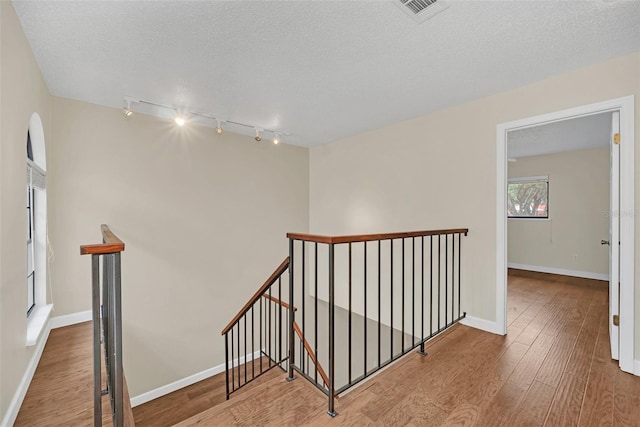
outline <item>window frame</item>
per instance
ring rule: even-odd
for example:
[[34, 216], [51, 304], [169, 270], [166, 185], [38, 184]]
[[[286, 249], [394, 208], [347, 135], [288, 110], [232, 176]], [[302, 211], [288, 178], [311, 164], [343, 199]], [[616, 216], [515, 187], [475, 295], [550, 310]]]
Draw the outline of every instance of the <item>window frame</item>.
[[[551, 216], [550, 215], [549, 203], [550, 199], [550, 187], [549, 176], [545, 175], [540, 176], [511, 177], [507, 179], [506, 197], [507, 203], [507, 210], [506, 214], [508, 220], [550, 220]], [[546, 216], [510, 216], [508, 211], [509, 191], [509, 184], [524, 184], [527, 183], [542, 183], [546, 184]]]
[[[32, 182], [27, 182], [27, 220], [28, 224], [27, 247], [27, 313], [27, 317], [29, 317], [37, 303], [35, 282], [36, 278], [35, 247], [35, 225], [34, 227], [35, 191]], [[31, 305], [29, 305], [29, 293], [32, 297]]]

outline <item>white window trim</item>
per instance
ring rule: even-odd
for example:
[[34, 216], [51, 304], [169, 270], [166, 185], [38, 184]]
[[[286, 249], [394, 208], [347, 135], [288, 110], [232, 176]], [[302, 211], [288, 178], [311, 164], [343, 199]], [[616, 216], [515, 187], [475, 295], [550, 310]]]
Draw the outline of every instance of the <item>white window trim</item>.
[[528, 177], [512, 177], [508, 178], [508, 183], [512, 183], [531, 182], [549, 182], [549, 177], [547, 176], [530, 176]]

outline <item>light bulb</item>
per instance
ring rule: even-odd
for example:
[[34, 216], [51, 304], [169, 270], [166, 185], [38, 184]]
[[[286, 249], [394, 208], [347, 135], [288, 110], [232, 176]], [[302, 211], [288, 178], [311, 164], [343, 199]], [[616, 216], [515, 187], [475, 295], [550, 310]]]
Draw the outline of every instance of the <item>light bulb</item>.
[[273, 142], [275, 145], [279, 144], [280, 141], [278, 135], [276, 134], [273, 140]]
[[125, 98], [127, 105], [124, 109], [123, 107], [123, 113], [125, 116], [126, 117], [130, 117], [133, 113], [133, 112], [131, 108], [131, 100]]
[[174, 120], [177, 125], [182, 127], [183, 126], [184, 126], [186, 122], [185, 118], [184, 118], [180, 116], [176, 116]]
[[256, 129], [256, 135], [254, 139], [258, 142], [260, 142], [262, 139], [260, 135], [260, 130], [256, 128], [255, 131]]
[[218, 126], [216, 129], [216, 133], [218, 134], [222, 134], [223, 132], [222, 128]]

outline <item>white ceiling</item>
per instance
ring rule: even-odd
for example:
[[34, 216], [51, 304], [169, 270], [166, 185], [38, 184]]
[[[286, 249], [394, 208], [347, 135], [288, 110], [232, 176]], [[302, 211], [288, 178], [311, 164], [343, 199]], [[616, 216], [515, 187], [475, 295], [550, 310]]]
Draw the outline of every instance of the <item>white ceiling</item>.
[[640, 4], [636, 1], [474, 1], [450, 0], [450, 8], [419, 25], [389, 1], [17, 1], [13, 3], [52, 94], [106, 106], [123, 107], [124, 95], [196, 111], [235, 121], [290, 132], [285, 142], [306, 146], [320, 144], [381, 127], [640, 49]]
[[512, 159], [570, 151], [603, 147], [607, 147], [610, 141], [612, 118], [612, 113], [609, 112], [566, 120], [509, 132], [507, 140], [507, 156]]

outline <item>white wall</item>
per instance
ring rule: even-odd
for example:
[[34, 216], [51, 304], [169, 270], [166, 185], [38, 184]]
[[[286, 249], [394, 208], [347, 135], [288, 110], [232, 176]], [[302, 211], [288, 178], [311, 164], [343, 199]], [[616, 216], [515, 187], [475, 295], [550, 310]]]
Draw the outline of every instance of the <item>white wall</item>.
[[[491, 322], [495, 321], [496, 257], [496, 126], [501, 123], [628, 95], [636, 95], [636, 114], [640, 109], [640, 54], [634, 53], [498, 94], [311, 149], [310, 160], [310, 229], [312, 233], [341, 234], [463, 227], [470, 228], [469, 236], [463, 240], [463, 308], [471, 315]], [[640, 131], [636, 135], [636, 183], [640, 174]], [[640, 358], [640, 316], [636, 312], [636, 359]], [[636, 270], [636, 307], [640, 308], [640, 269]], [[640, 242], [640, 216], [636, 216], [636, 242]], [[640, 204], [640, 186], [636, 186], [636, 213]], [[640, 266], [640, 252], [636, 246], [636, 264]], [[640, 126], [636, 115], [636, 130]]]
[[287, 231], [308, 231], [308, 149], [283, 144], [257, 143], [253, 138], [226, 132], [218, 136], [213, 129], [190, 126], [179, 128], [172, 122], [140, 114], [125, 118], [120, 110], [59, 98], [53, 98], [53, 137], [56, 143], [49, 162], [50, 234], [55, 256], [52, 272], [56, 316], [90, 309], [90, 259], [79, 255], [79, 245], [100, 242], [99, 225], [105, 222], [127, 244], [122, 259], [124, 360], [130, 394], [135, 396], [220, 364], [224, 362], [224, 341], [219, 332], [288, 254]]
[[521, 177], [547, 175], [549, 179], [549, 219], [508, 219], [508, 262], [546, 269], [559, 270], [568, 270], [580, 273], [585, 277], [608, 277], [608, 247], [600, 244], [601, 239], [608, 240], [609, 232], [609, 148], [574, 151], [540, 156], [526, 157], [508, 165], [508, 177]]
[[47, 149], [51, 149], [50, 116], [50, 95], [33, 56], [11, 3], [4, 1], [0, 3], [0, 236], [0, 423], [5, 418], [11, 403], [19, 389], [19, 385], [25, 374], [36, 347], [25, 347], [27, 326], [26, 307], [26, 217], [25, 213], [26, 199], [26, 180], [25, 176], [26, 156], [26, 137], [32, 113], [38, 113], [42, 121]]

